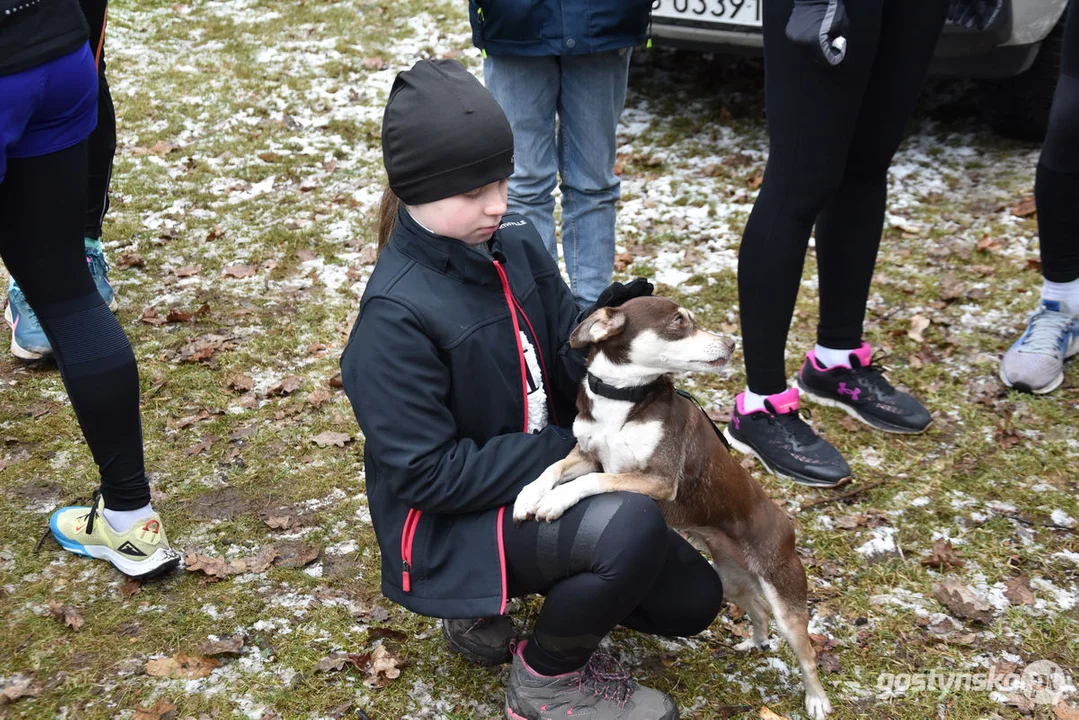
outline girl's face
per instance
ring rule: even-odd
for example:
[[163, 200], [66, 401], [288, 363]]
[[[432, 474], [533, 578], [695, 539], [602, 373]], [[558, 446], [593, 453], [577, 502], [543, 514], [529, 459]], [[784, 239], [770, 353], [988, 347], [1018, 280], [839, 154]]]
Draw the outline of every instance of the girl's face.
[[503, 179], [468, 192], [429, 203], [408, 206], [413, 218], [423, 226], [436, 234], [462, 241], [470, 245], [476, 245], [488, 241], [497, 229], [507, 209], [507, 197], [508, 179]]

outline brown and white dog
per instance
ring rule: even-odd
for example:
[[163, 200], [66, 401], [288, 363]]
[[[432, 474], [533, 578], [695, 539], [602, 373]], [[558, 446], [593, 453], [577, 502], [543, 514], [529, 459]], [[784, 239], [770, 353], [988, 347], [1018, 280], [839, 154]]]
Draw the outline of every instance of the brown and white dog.
[[808, 634], [807, 585], [804, 569], [796, 552], [794, 527], [786, 514], [770, 500], [758, 483], [731, 456], [712, 423], [693, 400], [678, 393], [670, 377], [675, 373], [715, 371], [729, 362], [734, 342], [697, 328], [691, 313], [668, 299], [641, 296], [616, 307], [596, 310], [575, 329], [569, 342], [575, 347], [589, 347], [588, 376], [577, 397], [578, 415], [573, 427], [578, 443], [565, 459], [556, 463], [521, 491], [514, 505], [514, 520], [554, 520], [583, 498], [610, 491], [635, 491], [658, 500], [669, 525], [701, 540], [709, 548], [728, 599], [742, 608], [752, 620], [752, 636], [735, 647], [742, 651], [768, 646], [769, 608], [781, 634], [792, 647], [801, 668], [807, 713], [815, 720], [823, 720], [832, 709], [818, 677], [815, 652]]

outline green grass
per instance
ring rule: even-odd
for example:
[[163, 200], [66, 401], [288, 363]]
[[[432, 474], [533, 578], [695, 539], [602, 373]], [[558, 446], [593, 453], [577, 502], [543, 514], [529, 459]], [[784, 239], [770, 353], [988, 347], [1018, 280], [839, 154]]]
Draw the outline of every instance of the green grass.
[[[129, 718], [161, 697], [179, 706], [177, 717], [317, 718], [354, 716], [475, 718], [499, 716], [504, 670], [477, 670], [446, 651], [436, 622], [398, 609], [380, 596], [378, 549], [366, 513], [360, 434], [342, 390], [330, 386], [369, 269], [356, 256], [374, 241], [375, 203], [382, 181], [378, 122], [392, 76], [423, 54], [457, 54], [476, 71], [463, 3], [311, 2], [176, 3], [115, 0], [110, 12], [109, 71], [117, 107], [120, 143], [105, 234], [109, 258], [135, 249], [146, 266], [112, 271], [122, 304], [118, 314], [139, 358], [147, 468], [173, 544], [186, 551], [234, 558], [295, 536], [266, 526], [256, 515], [262, 508], [293, 504], [304, 517], [299, 539], [325, 548], [309, 572], [281, 567], [205, 585], [200, 574], [180, 572], [126, 597], [122, 578], [107, 565], [65, 554], [51, 541], [32, 553], [52, 508], [91, 491], [97, 476], [53, 364], [0, 359], [0, 485], [8, 494], [0, 548], [0, 688], [19, 675], [41, 685], [39, 696], [0, 706], [1, 717]], [[1019, 717], [987, 693], [916, 694], [890, 700], [873, 697], [879, 673], [984, 668], [989, 663], [1051, 659], [1076, 676], [1078, 610], [1061, 607], [1050, 587], [1076, 595], [1076, 563], [1056, 554], [1079, 552], [1075, 531], [1051, 526], [1053, 509], [1079, 519], [1075, 472], [1079, 391], [1073, 367], [1059, 392], [1038, 398], [1004, 391], [995, 377], [997, 360], [1034, 303], [1035, 219], [1015, 220], [1004, 210], [1032, 189], [1034, 148], [991, 137], [969, 109], [971, 90], [965, 85], [933, 83], [914, 123], [924, 160], [910, 141], [899, 157], [920, 172], [912, 181], [893, 179], [893, 194], [917, 201], [889, 211], [927, 229], [917, 236], [886, 225], [865, 331], [875, 346], [888, 351], [892, 380], [915, 389], [938, 416], [935, 426], [919, 437], [880, 436], [825, 407], [812, 420], [853, 464], [857, 488], [884, 481], [847, 500], [797, 510], [829, 494], [783, 483], [754, 469], [765, 489], [796, 518], [816, 627], [833, 642], [838, 671], [823, 675], [838, 718]], [[760, 62], [641, 50], [634, 62], [627, 108], [653, 118], [625, 152], [621, 241], [635, 256], [624, 276], [663, 274], [672, 268], [664, 253], [694, 250], [681, 267], [689, 278], [659, 291], [684, 303], [710, 329], [737, 334], [738, 292], [733, 266], [715, 262], [704, 241], [735, 251], [766, 148]], [[801, 716], [801, 684], [770, 661], [796, 666], [788, 648], [741, 656], [730, 649], [747, 622], [727, 609], [707, 633], [689, 640], [661, 640], [618, 629], [611, 638], [641, 680], [671, 693], [691, 718], [724, 717], [723, 708], [768, 706], [787, 716]], [[948, 573], [985, 591], [1022, 573], [1034, 578], [1038, 609], [1009, 605], [986, 626], [962, 622], [971, 644], [942, 643], [927, 626], [927, 614], [946, 612], [931, 592], [944, 575], [922, 565], [935, 533], [948, 533], [965, 565]], [[203, 680], [160, 679], [144, 672], [148, 659], [194, 652], [209, 636], [245, 635], [246, 648]], [[382, 688], [367, 688], [359, 670], [317, 673], [314, 665], [335, 650], [364, 653], [381, 641], [407, 662], [400, 677]], [[722, 414], [744, 382], [740, 353], [725, 375], [686, 379], [709, 409]], [[812, 280], [800, 296], [789, 339], [791, 372], [814, 337], [818, 298]], [[873, 524], [892, 527], [901, 553], [867, 561], [855, 550], [871, 538]], [[192, 340], [214, 335], [230, 340], [202, 363], [180, 360]], [[156, 326], [139, 321], [145, 309], [196, 311], [193, 321]], [[77, 608], [85, 623], [77, 632], [48, 615], [50, 601]], [[346, 448], [319, 448], [310, 439], [326, 429], [354, 436]], [[255, 407], [227, 385], [240, 372], [256, 379]], [[949, 274], [977, 296], [941, 301], [941, 282]], [[235, 262], [260, 266], [253, 279], [222, 278], [222, 268]], [[301, 377], [301, 388], [286, 397], [265, 394], [287, 374]], [[915, 313], [933, 320], [921, 343], [906, 336]], [[541, 601], [529, 598], [514, 613], [523, 627], [535, 618]], [[224, 487], [240, 497], [227, 508], [204, 507]], [[201, 265], [194, 277], [178, 279], [170, 269]], [[997, 435], [1011, 427], [1020, 440], [1004, 448]], [[273, 175], [274, 186], [252, 197], [250, 187]], [[816, 278], [816, 257], [809, 251], [804, 278]], [[703, 230], [685, 218], [707, 207]], [[180, 428], [180, 420], [206, 410], [208, 418]], [[384, 58], [387, 70], [367, 69], [363, 59]], [[331, 397], [316, 407], [306, 397], [320, 389]], [[853, 531], [839, 527], [851, 516], [863, 518]], [[989, 250], [976, 249], [983, 235], [997, 241]], [[900, 594], [922, 610], [894, 604]]]

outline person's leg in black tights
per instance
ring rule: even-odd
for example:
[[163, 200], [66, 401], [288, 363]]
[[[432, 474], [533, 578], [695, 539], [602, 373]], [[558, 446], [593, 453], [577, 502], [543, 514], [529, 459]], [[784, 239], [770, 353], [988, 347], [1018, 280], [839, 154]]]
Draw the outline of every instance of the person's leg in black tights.
[[530, 667], [544, 676], [574, 671], [585, 664], [602, 639], [618, 624], [644, 632], [667, 635], [690, 635], [706, 629], [719, 611], [722, 600], [722, 585], [713, 567], [686, 541], [666, 526], [656, 502], [636, 493], [610, 493], [589, 498], [569, 509], [563, 517], [553, 523], [526, 522], [517, 528], [507, 512], [503, 527], [509, 589], [511, 597], [537, 593], [547, 596], [523, 656]]
[[738, 281], [743, 345], [749, 389], [761, 395], [779, 394], [787, 388], [784, 351], [800, 283], [808, 240], [816, 218], [840, 187], [850, 142], [877, 51], [883, 0], [868, 0], [846, 3], [851, 24], [846, 57], [837, 68], [815, 63], [785, 37], [785, 27], [792, 8], [792, 0], [768, 0], [763, 10], [766, 98], [769, 151], [763, 182], [744, 232], [739, 254]]
[[97, 125], [89, 137], [88, 151], [87, 206], [83, 232], [84, 237], [99, 241], [102, 234], [102, 223], [109, 206], [108, 195], [116, 146], [116, 123], [114, 106], [106, 76], [106, 66], [104, 44], [107, 10], [107, 0], [80, 0], [80, 5], [90, 27], [90, 46], [97, 59], [98, 83], [98, 112]]
[[69, 396], [88, 445], [101, 474], [101, 490], [106, 508], [120, 511], [137, 509], [150, 504], [150, 491], [144, 468], [139, 401], [139, 380], [134, 354], [123, 330], [95, 288], [85, 260], [82, 233], [87, 187], [87, 142], [44, 156], [8, 160], [6, 177], [0, 184], [0, 257], [31, 303], [53, 348]]
[[1079, 280], [1079, 154], [1079, 5], [1072, 1], [1066, 21], [1061, 73], [1054, 95], [1048, 130], [1037, 168], [1035, 191], [1043, 277], [1051, 283], [1071, 283]]
[[947, 8], [943, 0], [908, 0], [885, 3], [876, 55], [847, 154], [841, 184], [817, 218], [815, 234], [819, 276], [820, 317], [817, 343], [831, 349], [856, 349], [862, 345], [862, 326], [884, 221], [888, 171], [924, 83]]

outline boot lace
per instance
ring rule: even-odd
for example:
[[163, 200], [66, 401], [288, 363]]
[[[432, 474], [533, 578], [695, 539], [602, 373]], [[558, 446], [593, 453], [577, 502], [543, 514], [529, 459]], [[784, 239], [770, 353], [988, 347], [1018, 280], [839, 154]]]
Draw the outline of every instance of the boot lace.
[[1051, 354], [1059, 352], [1061, 337], [1067, 333], [1074, 319], [1064, 313], [1055, 312], [1042, 308], [1030, 315], [1027, 338], [1020, 348], [1022, 352], [1045, 354]]
[[631, 697], [635, 688], [628, 671], [611, 655], [598, 651], [593, 653], [586, 666], [580, 675], [579, 690], [584, 693], [586, 687], [592, 690], [594, 695], [608, 701], [616, 703], [619, 707], [624, 707]]

